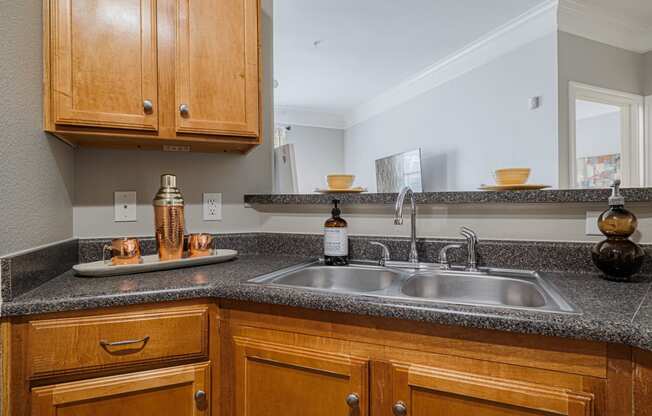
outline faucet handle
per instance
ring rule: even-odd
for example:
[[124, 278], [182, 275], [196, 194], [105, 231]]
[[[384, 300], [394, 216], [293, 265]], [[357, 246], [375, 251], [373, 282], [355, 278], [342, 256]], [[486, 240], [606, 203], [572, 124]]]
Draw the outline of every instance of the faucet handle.
[[469, 228], [465, 226], [461, 226], [463, 227], [460, 227], [460, 234], [466, 238], [468, 239], [472, 239], [473, 241], [477, 243], [478, 241], [478, 237], [476, 232]]
[[386, 262], [390, 261], [390, 253], [388, 248], [385, 244], [375, 241], [371, 241], [370, 244], [373, 245], [381, 247], [382, 251], [382, 255], [379, 261], [379, 265], [383, 266], [387, 263]]
[[450, 264], [448, 260], [448, 251], [454, 249], [460, 249], [463, 247], [459, 244], [451, 244], [445, 246], [439, 250], [438, 257], [438, 261], [443, 269], [448, 269], [450, 268]]

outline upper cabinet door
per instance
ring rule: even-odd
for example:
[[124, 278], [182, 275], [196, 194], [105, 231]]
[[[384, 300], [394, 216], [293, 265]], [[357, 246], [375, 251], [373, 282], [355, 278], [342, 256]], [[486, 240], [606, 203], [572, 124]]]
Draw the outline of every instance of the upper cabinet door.
[[130, 129], [156, 130], [158, 125], [157, 104], [156, 4], [156, 0], [51, 0], [51, 50], [52, 104], [54, 108], [54, 122], [58, 124]]
[[177, 114], [177, 131], [183, 133], [219, 134], [257, 137], [259, 133], [259, 93], [258, 0], [179, 0], [178, 4], [176, 84]]

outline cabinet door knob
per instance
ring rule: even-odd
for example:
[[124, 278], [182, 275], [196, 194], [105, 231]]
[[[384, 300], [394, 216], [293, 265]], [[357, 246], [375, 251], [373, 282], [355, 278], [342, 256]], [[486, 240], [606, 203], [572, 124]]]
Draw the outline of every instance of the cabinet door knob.
[[195, 393], [194, 397], [197, 402], [203, 402], [206, 398], [206, 394], [203, 390], [199, 390]]
[[407, 415], [407, 407], [405, 403], [401, 401], [398, 401], [393, 405], [392, 409], [394, 416], [403, 416]]
[[356, 408], [358, 407], [360, 403], [360, 399], [358, 394], [356, 393], [351, 393], [346, 397], [346, 401], [347, 405], [351, 408]]
[[146, 113], [151, 113], [153, 110], [153, 102], [150, 100], [148, 99], [143, 101], [143, 108]]
[[189, 113], [189, 106], [186, 104], [181, 104], [179, 108], [179, 111], [182, 116], [187, 116]]

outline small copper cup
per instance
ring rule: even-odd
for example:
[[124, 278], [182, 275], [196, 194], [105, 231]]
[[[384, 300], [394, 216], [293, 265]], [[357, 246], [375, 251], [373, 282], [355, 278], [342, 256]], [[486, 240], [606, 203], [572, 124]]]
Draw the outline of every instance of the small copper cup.
[[213, 250], [213, 245], [214, 239], [212, 235], [203, 233], [198, 233], [194, 234], [190, 234], [188, 237], [188, 257], [201, 257], [211, 255]]
[[[103, 259], [106, 264], [110, 263], [116, 265], [139, 264], [141, 261], [141, 250], [139, 242], [136, 238], [118, 238], [112, 240], [110, 245], [105, 245], [103, 248]], [[106, 253], [110, 251], [111, 253], [111, 260], [106, 259]]]

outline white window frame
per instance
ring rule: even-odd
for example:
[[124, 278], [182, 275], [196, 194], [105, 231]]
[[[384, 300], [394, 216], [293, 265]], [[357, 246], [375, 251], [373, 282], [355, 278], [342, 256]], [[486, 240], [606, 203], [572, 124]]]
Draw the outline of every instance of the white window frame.
[[568, 148], [569, 172], [568, 182], [571, 188], [577, 188], [576, 155], [576, 100], [583, 100], [618, 106], [623, 108], [621, 122], [624, 133], [621, 143], [621, 178], [623, 185], [629, 187], [646, 186], [650, 183], [650, 159], [645, 150], [649, 148], [650, 139], [645, 137], [645, 98], [642, 96], [571, 81], [569, 85], [569, 144]]

